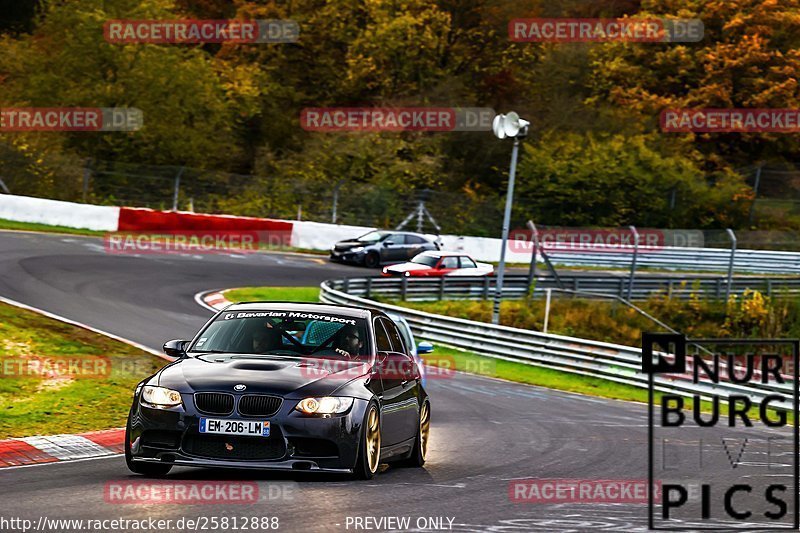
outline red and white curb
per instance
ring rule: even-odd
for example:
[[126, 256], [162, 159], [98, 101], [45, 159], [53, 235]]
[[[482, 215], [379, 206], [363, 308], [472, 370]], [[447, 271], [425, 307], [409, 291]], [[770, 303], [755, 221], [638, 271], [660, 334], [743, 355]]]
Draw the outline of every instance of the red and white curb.
[[194, 298], [199, 305], [211, 311], [216, 312], [221, 310], [233, 303], [224, 296], [224, 291], [215, 290], [213, 291], [204, 291], [196, 294]]
[[124, 428], [91, 432], [73, 435], [64, 434], [60, 435], [38, 436], [9, 439], [0, 441], [0, 468], [92, 458], [115, 455], [124, 453]]

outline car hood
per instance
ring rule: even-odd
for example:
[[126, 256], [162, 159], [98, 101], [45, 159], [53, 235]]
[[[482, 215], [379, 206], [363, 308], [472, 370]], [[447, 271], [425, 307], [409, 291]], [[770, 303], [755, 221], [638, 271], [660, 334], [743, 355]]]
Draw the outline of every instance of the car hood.
[[419, 271], [430, 270], [431, 267], [417, 263], [407, 262], [387, 267], [387, 271], [398, 272], [415, 271]]
[[369, 363], [315, 358], [299, 358], [221, 354], [208, 354], [178, 360], [164, 368], [158, 375], [158, 385], [186, 393], [205, 391], [234, 392], [234, 385], [246, 385], [246, 393], [260, 393], [286, 396], [327, 395], [351, 381], [364, 378], [370, 373]]
[[364, 246], [368, 246], [375, 243], [368, 243], [362, 242], [355, 240], [347, 240], [345, 241], [340, 241], [335, 244], [335, 249], [341, 251], [350, 249], [355, 247]]

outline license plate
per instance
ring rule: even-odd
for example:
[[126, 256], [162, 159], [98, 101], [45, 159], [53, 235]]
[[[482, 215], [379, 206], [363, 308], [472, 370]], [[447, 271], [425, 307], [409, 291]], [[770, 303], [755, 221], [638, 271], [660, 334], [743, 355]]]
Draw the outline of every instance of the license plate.
[[260, 436], [269, 437], [270, 433], [270, 421], [258, 421], [219, 419], [200, 418], [200, 433], [208, 433], [232, 435]]

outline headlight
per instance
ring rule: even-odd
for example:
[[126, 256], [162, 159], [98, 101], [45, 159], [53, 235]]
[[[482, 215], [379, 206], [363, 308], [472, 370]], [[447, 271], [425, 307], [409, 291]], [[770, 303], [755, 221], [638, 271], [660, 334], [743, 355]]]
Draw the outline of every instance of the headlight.
[[353, 398], [337, 397], [321, 397], [317, 398], [306, 398], [298, 403], [295, 409], [306, 414], [338, 414], [346, 411], [353, 405]]
[[161, 407], [170, 407], [180, 405], [182, 401], [180, 393], [176, 391], [163, 387], [149, 386], [144, 386], [142, 393], [142, 398], [146, 403]]
[[360, 247], [355, 247], [350, 249], [349, 251], [352, 253], [358, 253], [364, 251], [364, 247], [358, 246]]

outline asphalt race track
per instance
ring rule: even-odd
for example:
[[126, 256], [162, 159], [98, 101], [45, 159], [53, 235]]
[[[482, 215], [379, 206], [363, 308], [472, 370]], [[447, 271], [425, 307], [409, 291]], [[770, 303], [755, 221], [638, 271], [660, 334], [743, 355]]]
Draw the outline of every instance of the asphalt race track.
[[[370, 482], [356, 482], [337, 477], [174, 469], [169, 479], [202, 480], [255, 479], [261, 484], [289, 487], [293, 495], [250, 505], [119, 505], [104, 502], [104, 488], [107, 482], [142, 479], [129, 473], [121, 456], [0, 470], [0, 515], [37, 520], [41, 517], [116, 519], [278, 516], [281, 531], [355, 531], [347, 517], [411, 516], [412, 530], [418, 517], [452, 517], [454, 531], [637, 531], [647, 527], [647, 506], [639, 504], [572, 504], [550, 505], [512, 502], [509, 498], [509, 481], [518, 478], [608, 479], [646, 479], [647, 425], [644, 405], [604, 400], [460, 374], [453, 379], [429, 380], [433, 422], [428, 463], [424, 469], [388, 469]], [[0, 295], [76, 320], [156, 349], [167, 339], [190, 337], [210, 314], [194, 302], [193, 296], [201, 290], [250, 285], [310, 285], [338, 275], [361, 275], [365, 269], [329, 264], [317, 258], [292, 254], [173, 256], [120, 256], [105, 254], [100, 239], [0, 231]]]

